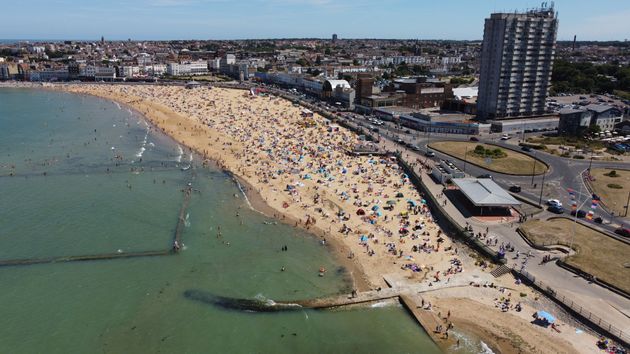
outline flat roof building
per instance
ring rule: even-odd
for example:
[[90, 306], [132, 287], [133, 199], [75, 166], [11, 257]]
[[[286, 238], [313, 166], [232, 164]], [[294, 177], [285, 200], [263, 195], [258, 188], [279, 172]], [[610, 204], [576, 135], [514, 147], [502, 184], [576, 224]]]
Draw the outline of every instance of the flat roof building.
[[458, 178], [451, 180], [458, 188], [461, 193], [469, 203], [469, 208], [474, 215], [487, 216], [491, 215], [512, 216], [510, 209], [521, 204], [521, 203], [491, 179], [463, 178]]

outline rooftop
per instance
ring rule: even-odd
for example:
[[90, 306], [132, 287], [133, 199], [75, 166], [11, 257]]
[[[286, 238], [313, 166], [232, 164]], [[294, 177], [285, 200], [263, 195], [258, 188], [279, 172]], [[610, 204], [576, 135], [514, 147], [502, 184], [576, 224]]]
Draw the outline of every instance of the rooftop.
[[459, 179], [453, 179], [453, 181], [462, 192], [475, 206], [486, 207], [499, 206], [503, 207], [520, 205], [521, 203], [498, 185], [491, 179], [463, 178]]

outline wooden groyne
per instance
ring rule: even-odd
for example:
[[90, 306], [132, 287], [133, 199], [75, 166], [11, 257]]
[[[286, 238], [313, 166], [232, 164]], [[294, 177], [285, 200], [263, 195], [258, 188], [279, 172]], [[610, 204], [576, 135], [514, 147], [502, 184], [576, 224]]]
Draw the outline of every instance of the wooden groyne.
[[186, 213], [191, 197], [192, 193], [192, 189], [189, 185], [184, 191], [184, 198], [180, 209], [176, 226], [173, 238], [173, 245], [172, 249], [175, 253], [179, 252], [180, 248], [182, 245], [182, 237], [181, 237], [186, 220]]
[[112, 253], [88, 255], [68, 256], [41, 258], [20, 259], [0, 261], [0, 267], [21, 266], [51, 263], [62, 263], [71, 262], [92, 261], [118, 259], [123, 259], [145, 257], [165, 256], [172, 252], [169, 250], [160, 250], [158, 251], [150, 251], [130, 252]]

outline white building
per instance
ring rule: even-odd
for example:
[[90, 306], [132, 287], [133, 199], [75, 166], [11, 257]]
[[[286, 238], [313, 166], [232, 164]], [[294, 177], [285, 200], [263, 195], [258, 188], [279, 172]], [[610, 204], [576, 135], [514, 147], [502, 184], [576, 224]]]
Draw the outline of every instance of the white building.
[[136, 66], [120, 66], [118, 72], [119, 76], [122, 77], [127, 77], [127, 78], [139, 76], [140, 74], [140, 67]]
[[513, 117], [541, 115], [545, 113], [547, 95], [550, 83], [555, 51], [558, 22], [553, 6], [529, 11], [525, 13], [494, 13], [485, 22], [481, 59], [478, 105], [478, 116], [483, 119], [508, 119]]
[[139, 66], [144, 66], [148, 65], [152, 63], [152, 56], [146, 53], [140, 53], [135, 57], [136, 61]]
[[165, 64], [151, 64], [153, 65], [148, 65], [144, 67], [144, 73], [148, 75], [155, 76], [159, 76], [165, 74], [167, 71], [167, 65]]
[[226, 54], [225, 57], [220, 60], [220, 66], [222, 67], [236, 64], [236, 58], [234, 54]]
[[212, 70], [217, 71], [220, 69], [221, 63], [221, 58], [219, 58], [209, 59], [208, 64], [209, 66]]
[[168, 75], [174, 76], [189, 75], [202, 75], [208, 73], [208, 65], [207, 61], [199, 61], [195, 62], [192, 62], [180, 64], [181, 63], [169, 63], [167, 66], [167, 71]]

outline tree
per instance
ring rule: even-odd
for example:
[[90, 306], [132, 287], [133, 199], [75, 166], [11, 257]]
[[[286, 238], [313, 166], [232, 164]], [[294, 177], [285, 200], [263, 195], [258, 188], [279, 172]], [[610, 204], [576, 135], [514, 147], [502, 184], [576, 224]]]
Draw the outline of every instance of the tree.
[[586, 134], [590, 135], [599, 134], [601, 131], [601, 127], [595, 124], [591, 124], [586, 130]]
[[301, 66], [310, 66], [310, 64], [305, 58], [301, 58], [297, 60], [296, 63], [297, 64]]

